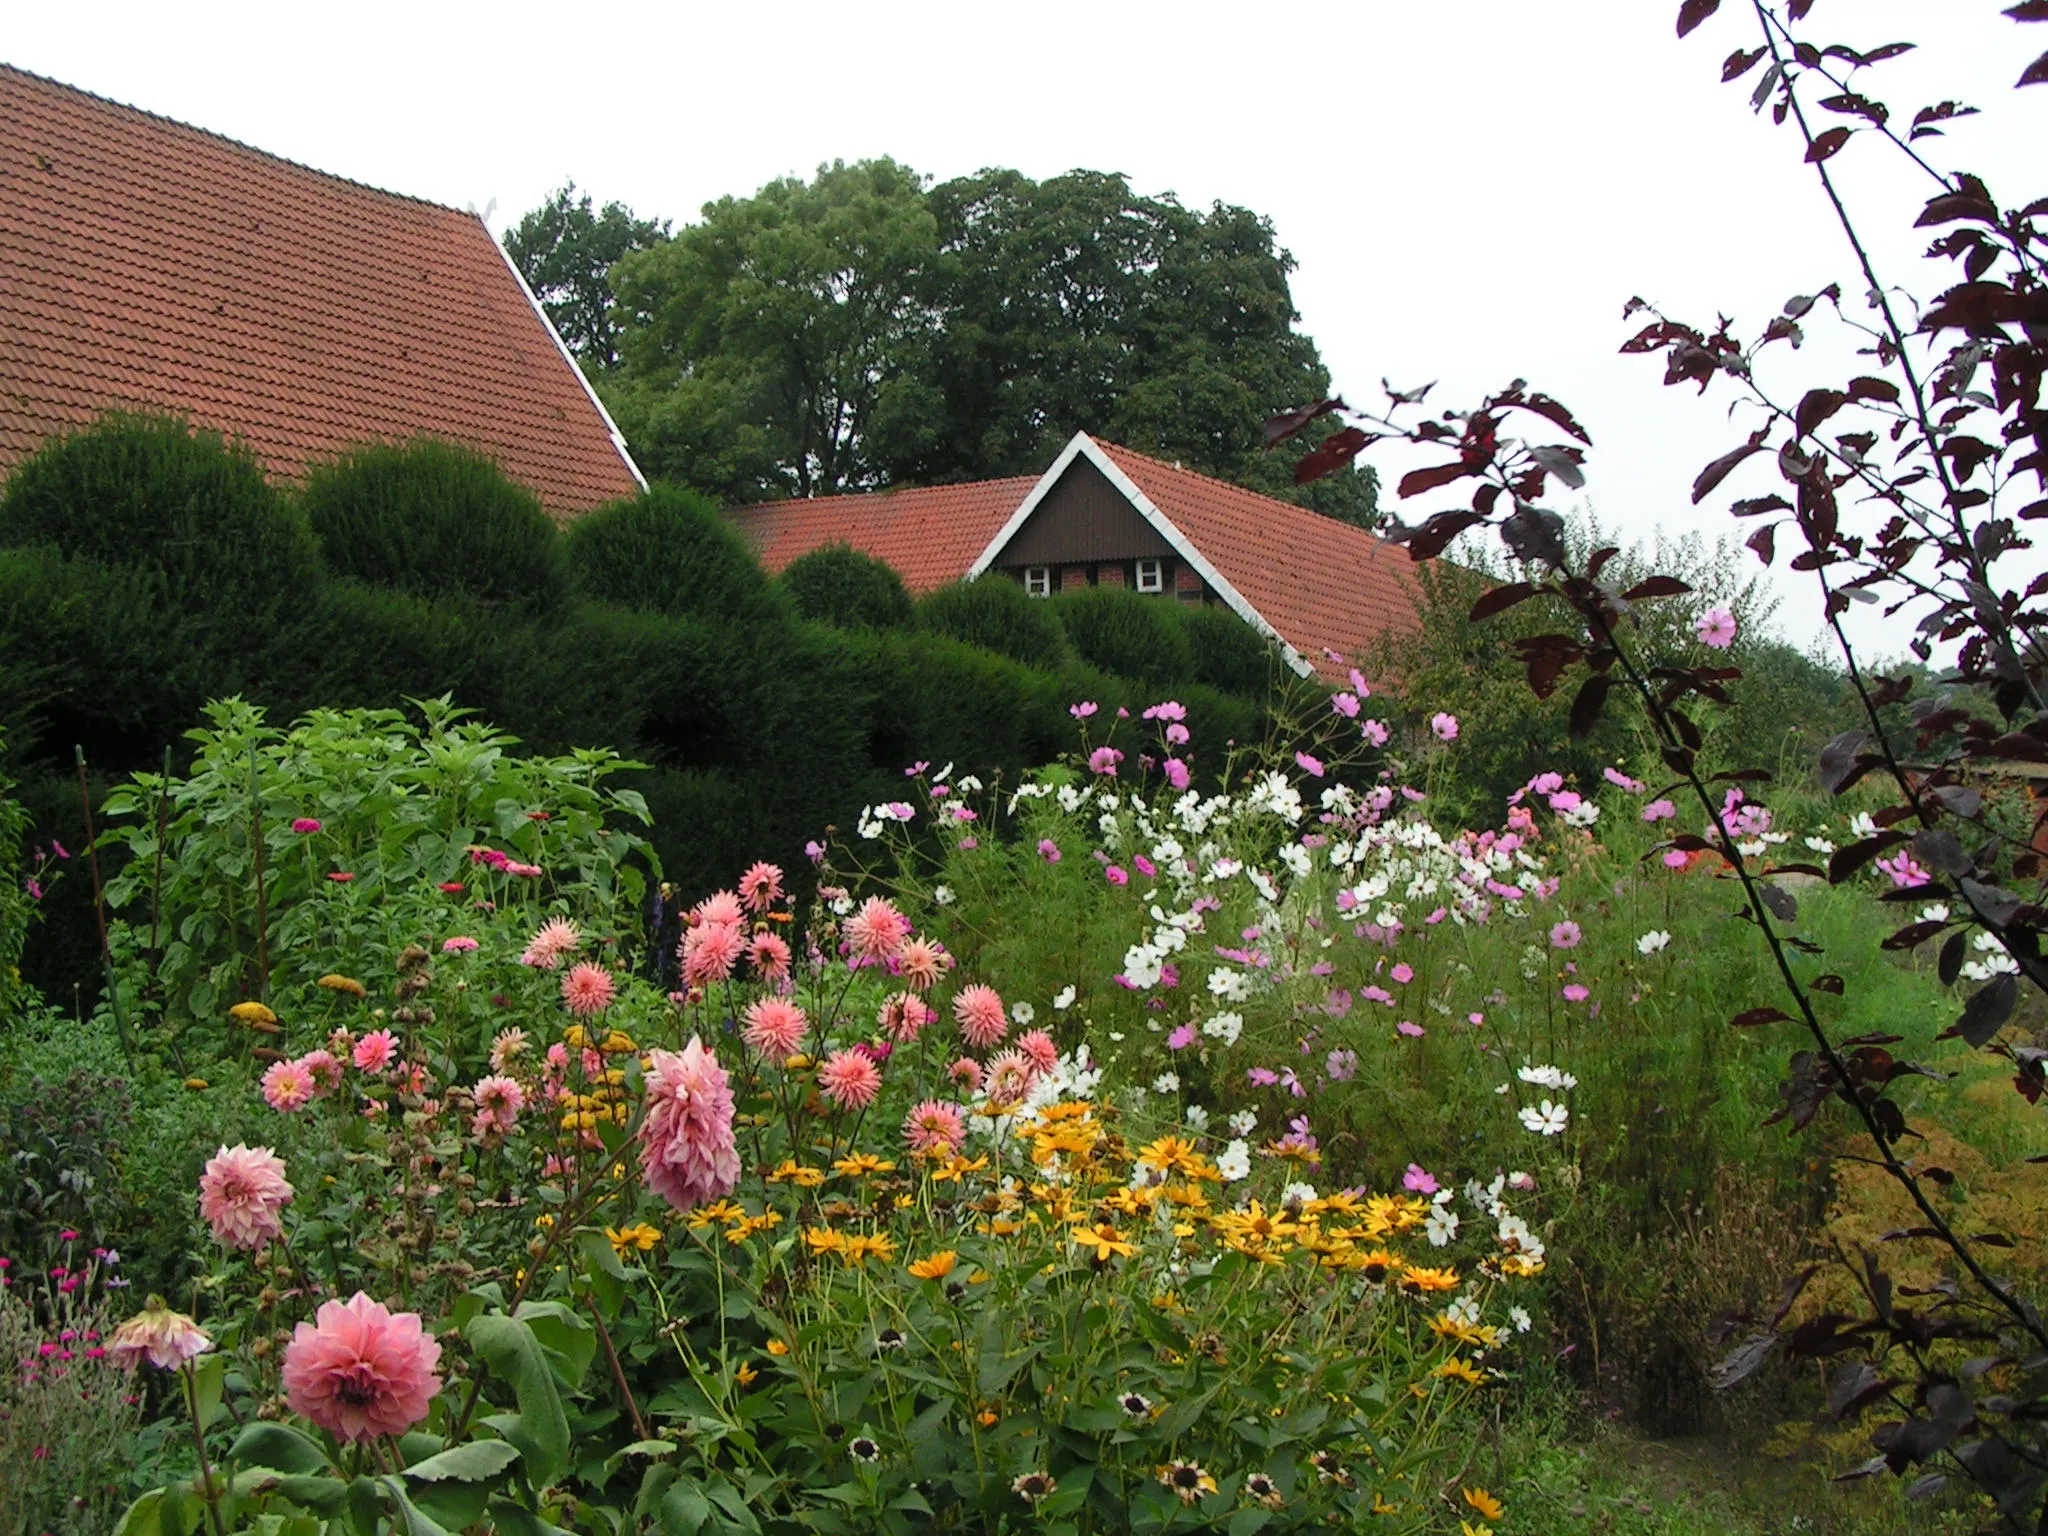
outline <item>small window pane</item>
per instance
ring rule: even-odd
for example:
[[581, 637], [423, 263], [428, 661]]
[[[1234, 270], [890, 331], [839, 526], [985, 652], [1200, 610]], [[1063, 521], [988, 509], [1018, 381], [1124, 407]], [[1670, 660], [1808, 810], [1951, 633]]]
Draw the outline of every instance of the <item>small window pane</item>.
[[1162, 563], [1159, 559], [1140, 559], [1136, 565], [1136, 588], [1139, 592], [1155, 593], [1163, 590], [1163, 580]]
[[1028, 595], [1036, 597], [1049, 596], [1051, 588], [1051, 578], [1050, 567], [1028, 567], [1025, 572], [1025, 588]]

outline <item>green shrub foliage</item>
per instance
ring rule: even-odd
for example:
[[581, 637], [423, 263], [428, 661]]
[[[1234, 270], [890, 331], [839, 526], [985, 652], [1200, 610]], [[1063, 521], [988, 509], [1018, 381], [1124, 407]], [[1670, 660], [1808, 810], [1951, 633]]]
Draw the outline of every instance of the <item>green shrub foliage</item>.
[[1174, 611], [1189, 647], [1194, 681], [1218, 690], [1248, 698], [1262, 698], [1271, 692], [1286, 670], [1275, 647], [1229, 609], [1218, 606], [1180, 606]]
[[1169, 686], [1195, 680], [1193, 649], [1175, 612], [1161, 598], [1144, 596], [1122, 588], [1096, 587], [1060, 595], [1048, 604], [1079, 657], [1104, 670], [1155, 685]]
[[548, 612], [560, 607], [569, 585], [556, 528], [533, 493], [509, 478], [488, 457], [461, 446], [423, 437], [404, 444], [371, 444], [310, 470], [299, 499], [333, 571], [373, 584], [433, 597], [460, 595], [488, 605]]
[[981, 580], [951, 584], [929, 594], [918, 605], [918, 622], [927, 632], [993, 652], [1027, 665], [1058, 666], [1070, 653], [1062, 630], [1044, 600], [1028, 597], [1019, 584], [1005, 578], [993, 576]]
[[696, 492], [660, 485], [639, 496], [614, 501], [571, 522], [566, 541], [577, 583], [586, 596], [601, 601], [670, 616], [693, 615], [736, 624], [759, 624], [781, 617], [781, 604], [738, 532], [712, 502]]
[[900, 576], [889, 566], [842, 543], [813, 551], [792, 562], [778, 578], [801, 617], [842, 628], [901, 629], [911, 626], [916, 612]]

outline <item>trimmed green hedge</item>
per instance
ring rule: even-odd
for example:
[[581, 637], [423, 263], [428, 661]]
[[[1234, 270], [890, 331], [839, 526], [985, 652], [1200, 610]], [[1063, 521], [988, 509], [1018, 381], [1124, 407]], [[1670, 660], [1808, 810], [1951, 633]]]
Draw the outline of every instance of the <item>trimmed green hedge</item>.
[[915, 607], [899, 575], [891, 567], [842, 543], [812, 551], [791, 562], [777, 580], [802, 618], [843, 628], [904, 629], [915, 621]]
[[787, 608], [730, 522], [711, 501], [694, 491], [658, 486], [639, 496], [615, 501], [579, 517], [567, 526], [565, 544], [580, 590], [590, 599], [671, 616], [696, 615], [741, 625], [769, 624], [782, 618]]
[[1165, 598], [1141, 595], [1121, 587], [1093, 587], [1057, 596], [1044, 602], [1063, 629], [1077, 656], [1103, 670], [1162, 687], [1196, 681], [1194, 656], [1176, 608]]
[[1061, 628], [1045, 600], [1029, 597], [1017, 582], [994, 576], [982, 580], [957, 582], [931, 592], [918, 603], [918, 625], [933, 634], [996, 653], [1029, 666], [1056, 667], [1069, 659], [1071, 652]]

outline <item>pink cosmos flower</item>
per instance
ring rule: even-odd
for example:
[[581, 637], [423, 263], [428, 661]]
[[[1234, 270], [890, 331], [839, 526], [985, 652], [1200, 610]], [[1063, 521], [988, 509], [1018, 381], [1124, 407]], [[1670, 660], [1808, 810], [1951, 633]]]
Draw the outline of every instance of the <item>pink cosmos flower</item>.
[[733, 1133], [734, 1106], [729, 1078], [712, 1053], [694, 1035], [681, 1054], [653, 1049], [647, 1078], [646, 1117], [637, 1138], [642, 1142], [641, 1167], [646, 1186], [680, 1212], [727, 1196], [740, 1179], [740, 1164]]
[[780, 1061], [799, 1051], [808, 1028], [808, 1019], [801, 1008], [785, 999], [765, 996], [750, 1003], [745, 1011], [742, 1037], [748, 1048], [765, 1057]]
[[1550, 943], [1558, 949], [1568, 949], [1576, 947], [1581, 941], [1582, 935], [1579, 925], [1568, 919], [1553, 925], [1550, 931]]
[[1185, 791], [1191, 783], [1191, 773], [1187, 763], [1176, 757], [1165, 759], [1161, 766], [1162, 773], [1172, 787], [1177, 791]]
[[444, 940], [441, 947], [444, 953], [464, 953], [476, 951], [480, 945], [474, 937], [457, 935]]
[[568, 1010], [578, 1018], [591, 1018], [602, 1012], [612, 1004], [616, 991], [615, 979], [605, 967], [588, 962], [581, 962], [570, 968], [561, 982], [561, 993]]
[[1359, 713], [1361, 701], [1355, 693], [1339, 691], [1331, 696], [1330, 702], [1333, 713], [1348, 719], [1355, 719]]
[[1104, 868], [1104, 876], [1107, 882], [1113, 886], [1122, 887], [1128, 885], [1129, 875], [1121, 866], [1110, 864]]
[[1361, 736], [1374, 748], [1383, 748], [1391, 736], [1384, 722], [1376, 719], [1367, 719], [1361, 723]]
[[757, 975], [768, 980], [777, 981], [789, 974], [793, 956], [788, 942], [778, 935], [770, 933], [759, 933], [748, 942], [748, 961]]
[[1085, 719], [1097, 713], [1098, 705], [1092, 701], [1082, 701], [1070, 706], [1070, 713], [1075, 719]]
[[1575, 982], [1566, 985], [1562, 990], [1562, 995], [1567, 1001], [1576, 1002], [1584, 1002], [1590, 995], [1589, 989], [1581, 984]]
[[1037, 850], [1042, 859], [1049, 863], [1056, 863], [1060, 862], [1062, 855], [1057, 843], [1050, 839], [1041, 839], [1037, 846]]
[[1184, 1050], [1195, 1042], [1197, 1032], [1193, 1024], [1183, 1023], [1174, 1029], [1167, 1038], [1167, 1046], [1174, 1051]]
[[1440, 1185], [1433, 1175], [1419, 1165], [1411, 1162], [1403, 1175], [1403, 1187], [1411, 1192], [1423, 1194], [1434, 1194]]
[[916, 1105], [906, 1116], [901, 1128], [904, 1141], [912, 1153], [919, 1155], [954, 1155], [964, 1142], [965, 1132], [964, 1118], [957, 1106], [939, 1100], [925, 1100]]
[[877, 1014], [878, 1027], [894, 1044], [912, 1044], [921, 1031], [936, 1018], [935, 1012], [914, 992], [904, 991], [892, 995], [882, 1004]]
[[920, 991], [929, 991], [954, 962], [941, 944], [928, 938], [917, 938], [905, 943], [896, 956], [897, 973], [912, 987]]
[[1448, 742], [1455, 740], [1459, 733], [1459, 723], [1456, 717], [1446, 712], [1439, 712], [1431, 717], [1430, 726], [1433, 734], [1441, 741]]
[[295, 1193], [285, 1176], [285, 1165], [270, 1148], [252, 1148], [239, 1143], [232, 1149], [223, 1145], [204, 1167], [199, 1186], [201, 1216], [207, 1221], [216, 1240], [229, 1248], [258, 1251], [283, 1234], [281, 1212]]
[[1089, 756], [1088, 763], [1090, 771], [1098, 775], [1113, 777], [1117, 775], [1117, 765], [1124, 759], [1124, 754], [1115, 748], [1105, 745], [1095, 749]]
[[359, 1290], [347, 1303], [331, 1300], [322, 1304], [313, 1322], [299, 1322], [284, 1355], [282, 1378], [290, 1408], [345, 1442], [400, 1435], [425, 1418], [443, 1382], [435, 1372], [442, 1346], [424, 1330], [418, 1313], [393, 1313]]
[[828, 1056], [818, 1071], [819, 1088], [824, 1097], [841, 1110], [856, 1111], [865, 1109], [878, 1095], [881, 1085], [881, 1074], [870, 1054], [857, 1050], [842, 1050]]
[[778, 865], [758, 860], [741, 877], [738, 883], [738, 894], [749, 912], [759, 913], [767, 911], [783, 894], [783, 873]]
[[314, 1097], [313, 1081], [303, 1064], [297, 1060], [274, 1062], [264, 1073], [261, 1082], [263, 1097], [272, 1108], [283, 1113], [295, 1113]]
[[869, 896], [845, 925], [844, 935], [856, 959], [875, 962], [883, 962], [895, 957], [910, 933], [910, 923], [886, 898]]
[[1398, 984], [1405, 985], [1412, 981], [1414, 973], [1411, 967], [1404, 962], [1397, 962], [1391, 970], [1391, 979]]
[[1708, 610], [1697, 620], [1696, 633], [1702, 644], [1715, 649], [1725, 649], [1732, 645], [1737, 633], [1736, 620], [1730, 611], [1720, 606]]
[[1906, 889], [1928, 884], [1931, 878], [1929, 872], [1915, 862], [1908, 851], [1901, 849], [1894, 859], [1888, 860], [1880, 858], [1875, 861], [1875, 866], [1889, 876], [1895, 889]]
[[305, 817], [293, 819], [291, 829], [295, 834], [308, 835], [321, 831], [323, 824], [317, 819]]
[[1057, 1045], [1048, 1032], [1043, 1029], [1032, 1029], [1019, 1037], [1015, 1046], [1031, 1063], [1039, 1073], [1051, 1073], [1057, 1065], [1059, 1056]]
[[372, 1074], [382, 1073], [391, 1062], [396, 1052], [397, 1041], [389, 1029], [379, 1029], [364, 1034], [355, 1044], [352, 1055], [353, 1063], [359, 1071]]
[[343, 1068], [331, 1051], [325, 1048], [315, 1048], [298, 1058], [297, 1064], [304, 1071], [311, 1086], [313, 1098], [323, 1098], [340, 1087]]
[[963, 988], [953, 1000], [953, 1014], [960, 1027], [963, 1039], [974, 1049], [986, 1049], [1001, 1041], [1007, 1033], [1008, 1028], [1004, 1005], [999, 995], [991, 988], [981, 983]]
[[1422, 1037], [1426, 1032], [1423, 1027], [1409, 1020], [1403, 1020], [1396, 1024], [1397, 1032], [1407, 1037], [1416, 1038]]
[[564, 956], [575, 949], [581, 942], [580, 930], [575, 923], [566, 919], [556, 918], [548, 921], [534, 934], [520, 958], [520, 963], [528, 966], [556, 970]]
[[747, 942], [738, 925], [719, 922], [702, 921], [685, 931], [681, 945], [682, 971], [685, 981], [694, 986], [706, 986], [728, 979], [742, 954], [746, 952]]
[[211, 1339], [189, 1316], [169, 1310], [160, 1296], [151, 1295], [143, 1311], [125, 1321], [108, 1337], [106, 1349], [117, 1365], [132, 1372], [145, 1358], [162, 1370], [176, 1370], [211, 1348]]
[[1645, 787], [1642, 781], [1637, 780], [1615, 767], [1610, 766], [1603, 769], [1603, 776], [1609, 783], [1632, 793], [1640, 793]]
[[1295, 755], [1295, 761], [1302, 770], [1314, 777], [1324, 777], [1326, 767], [1322, 761], [1305, 752], [1297, 751]]
[[1679, 870], [1686, 869], [1692, 862], [1692, 857], [1686, 851], [1674, 848], [1666, 852], [1662, 857], [1662, 862], [1668, 869]]
[[1358, 1058], [1355, 1052], [1347, 1049], [1333, 1049], [1328, 1053], [1325, 1063], [1326, 1075], [1333, 1081], [1347, 1081], [1355, 1077], [1358, 1067]]
[[1166, 743], [1171, 746], [1185, 745], [1190, 739], [1189, 728], [1178, 722], [1172, 722], [1165, 727], [1162, 734]]
[[1646, 823], [1653, 824], [1661, 820], [1673, 818], [1677, 815], [1675, 804], [1670, 800], [1666, 798], [1653, 801], [1643, 807], [1640, 818]]

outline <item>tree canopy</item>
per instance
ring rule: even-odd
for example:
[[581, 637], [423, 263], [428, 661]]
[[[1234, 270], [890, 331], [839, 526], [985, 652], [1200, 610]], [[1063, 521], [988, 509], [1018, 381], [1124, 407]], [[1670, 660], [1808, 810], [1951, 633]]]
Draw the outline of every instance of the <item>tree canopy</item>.
[[[732, 502], [1038, 472], [1081, 429], [1355, 522], [1374, 519], [1377, 483], [1370, 472], [1346, 473], [1301, 489], [1291, 479], [1298, 445], [1267, 454], [1259, 425], [1265, 416], [1326, 395], [1329, 379], [1312, 340], [1298, 331], [1288, 280], [1294, 264], [1265, 217], [1221, 202], [1205, 212], [1134, 193], [1123, 175], [1082, 170], [1040, 181], [1000, 168], [933, 186], [908, 167], [886, 159], [824, 165], [811, 180], [778, 179], [750, 197], [719, 199], [673, 236], [608, 256], [594, 239], [546, 248], [585, 260], [579, 294], [609, 279], [619, 365], [599, 385], [645, 469]], [[520, 225], [573, 213], [567, 190]]]
[[643, 220], [616, 200], [595, 211], [592, 198], [569, 181], [540, 206], [528, 212], [507, 234], [504, 245], [565, 343], [587, 370], [602, 374], [618, 362], [618, 330], [608, 275], [611, 267], [629, 253], [657, 244], [668, 237], [667, 221]]

